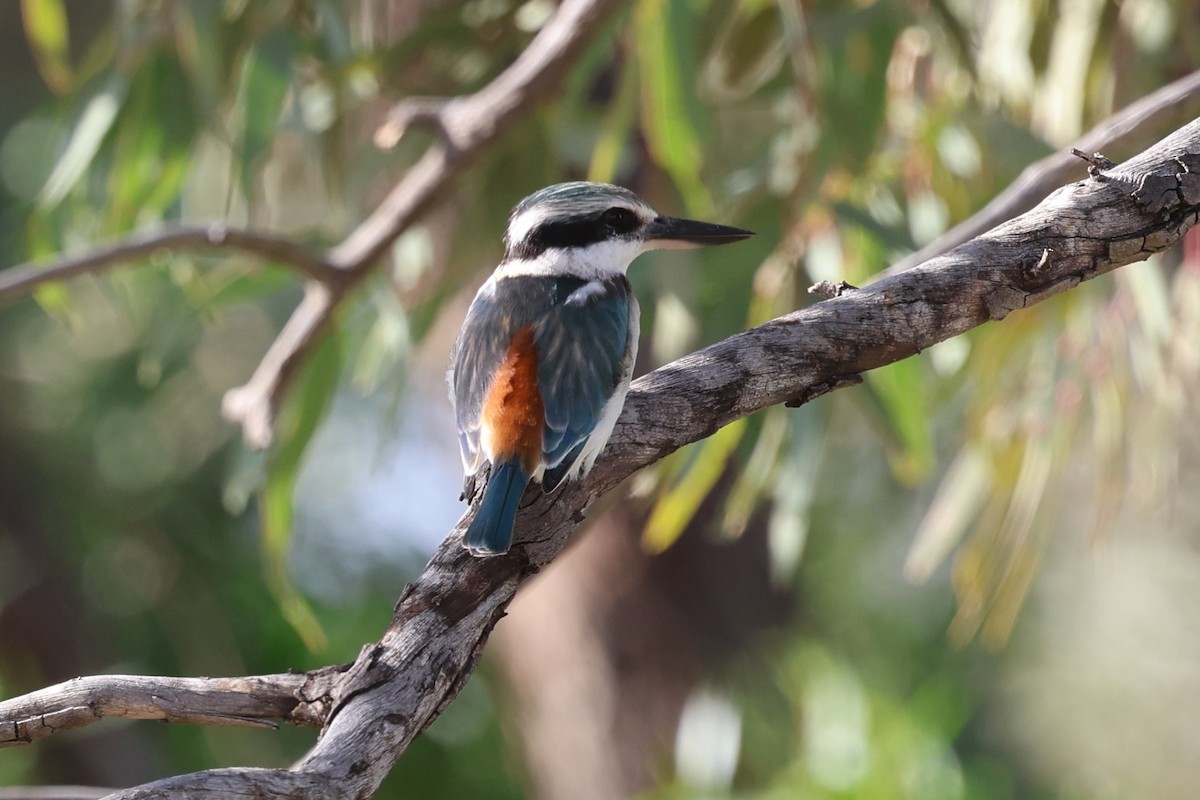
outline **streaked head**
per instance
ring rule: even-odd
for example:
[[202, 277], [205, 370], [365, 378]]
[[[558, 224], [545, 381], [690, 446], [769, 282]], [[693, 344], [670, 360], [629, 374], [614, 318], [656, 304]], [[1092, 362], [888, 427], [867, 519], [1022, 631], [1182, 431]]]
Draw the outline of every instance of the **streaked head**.
[[633, 192], [615, 185], [589, 182], [570, 182], [546, 187], [525, 198], [513, 210], [505, 237], [505, 254], [501, 269], [512, 273], [565, 271], [601, 275], [625, 271], [636, 256], [650, 249], [696, 247], [736, 242], [753, 235], [750, 231], [722, 225], [668, 217], [659, 214]]

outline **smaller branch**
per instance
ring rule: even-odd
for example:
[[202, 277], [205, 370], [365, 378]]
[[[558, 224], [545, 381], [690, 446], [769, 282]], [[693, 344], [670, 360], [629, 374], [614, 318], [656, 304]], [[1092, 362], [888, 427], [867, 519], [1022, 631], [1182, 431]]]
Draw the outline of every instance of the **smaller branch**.
[[436, 128], [442, 140], [397, 184], [365, 221], [330, 252], [331, 263], [350, 271], [369, 270], [393, 241], [427, 210], [456, 175], [490, 143], [520, 118], [524, 111], [548, 95], [562, 82], [571, 63], [580, 56], [602, 24], [620, 6], [620, 0], [565, 0], [527, 48], [502, 72], [474, 94], [446, 99], [410, 99], [396, 105], [375, 135], [386, 142], [416, 124]]
[[1053, 190], [1071, 181], [1078, 173], [1079, 163], [1077, 153], [1095, 153], [1120, 147], [1135, 137], [1142, 137], [1176, 119], [1193, 116], [1200, 94], [1200, 70], [1175, 81], [1132, 103], [1100, 123], [1078, 139], [1069, 150], [1058, 151], [1026, 167], [1014, 181], [982, 209], [927, 245], [896, 263], [882, 273], [880, 277], [905, 271], [938, 256], [1007, 220], [1031, 209]]
[[1088, 172], [1092, 177], [1096, 177], [1106, 171], [1113, 169], [1117, 164], [1099, 152], [1088, 154], [1081, 150], [1075, 147], [1071, 147], [1069, 151], [1072, 155], [1084, 161], [1089, 165]]
[[298, 724], [315, 725], [323, 715], [322, 709], [310, 707], [322, 700], [303, 700], [311, 690], [313, 677], [299, 673], [237, 678], [184, 678], [107, 675], [78, 678], [0, 703], [0, 748], [21, 745], [65, 731], [86, 726], [106, 717], [159, 720], [214, 726], [253, 726], [278, 727], [269, 720], [282, 719]]
[[0, 300], [26, 295], [40, 285], [50, 282], [70, 279], [87, 273], [100, 273], [110, 268], [167, 250], [182, 248], [214, 250], [238, 250], [261, 256], [290, 268], [308, 278], [318, 280], [336, 280], [337, 272], [325, 258], [308, 247], [285, 238], [251, 231], [228, 228], [222, 222], [199, 226], [174, 226], [151, 232], [142, 232], [120, 242], [41, 265], [31, 262], [0, 271]]
[[306, 284], [304, 297], [262, 359], [247, 384], [225, 392], [221, 409], [226, 418], [242, 427], [244, 439], [249, 446], [262, 449], [269, 445], [273, 437], [274, 424], [282, 399], [309, 351], [313, 349], [330, 323], [344, 290], [315, 280]]

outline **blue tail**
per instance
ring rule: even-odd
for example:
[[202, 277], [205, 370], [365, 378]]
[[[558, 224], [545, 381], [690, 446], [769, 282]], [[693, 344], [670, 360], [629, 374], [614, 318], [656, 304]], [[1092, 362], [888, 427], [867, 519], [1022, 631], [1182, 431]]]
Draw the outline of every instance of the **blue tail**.
[[463, 545], [475, 555], [493, 555], [507, 552], [512, 541], [514, 524], [519, 502], [531, 476], [520, 466], [518, 458], [495, 465], [488, 480], [478, 513], [464, 534]]

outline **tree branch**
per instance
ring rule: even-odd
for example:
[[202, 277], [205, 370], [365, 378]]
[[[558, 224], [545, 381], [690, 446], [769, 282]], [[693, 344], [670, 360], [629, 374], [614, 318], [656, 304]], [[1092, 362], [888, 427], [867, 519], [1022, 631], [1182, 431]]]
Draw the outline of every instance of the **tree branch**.
[[93, 249], [79, 255], [65, 257], [43, 265], [33, 262], [19, 265], [0, 271], [0, 301], [25, 295], [44, 283], [66, 280], [88, 273], [100, 273], [116, 266], [151, 256], [161, 251], [180, 248], [230, 250], [238, 250], [260, 256], [290, 268], [307, 278], [324, 281], [336, 281], [340, 278], [334, 266], [321, 255], [308, 247], [289, 239], [251, 231], [228, 228], [222, 222], [199, 226], [181, 225], [140, 233], [118, 243]]
[[490, 632], [523, 581], [549, 563], [566, 546], [590, 504], [639, 469], [741, 417], [779, 403], [800, 403], [842, 386], [853, 385], [860, 373], [909, 357], [934, 344], [1037, 303], [1120, 266], [1139, 261], [1176, 243], [1200, 217], [1200, 120], [1196, 120], [1116, 169], [1059, 189], [1031, 211], [917, 267], [742, 332], [656, 370], [635, 382], [609, 445], [590, 476], [549, 496], [531, 488], [519, 515], [517, 543], [507, 556], [477, 559], [461, 548], [461, 534], [476, 511], [469, 510], [436, 552], [418, 579], [403, 591], [387, 632], [331, 683], [324, 696], [324, 730], [314, 748], [290, 770], [224, 769], [195, 773], [112, 794], [111, 798], [212, 798], [216, 797], [365, 798], [371, 795], [412, 740], [436, 718], [470, 677]]
[[346, 296], [370, 273], [391, 243], [433, 205], [458, 174], [530, 107], [552, 93], [622, 0], [566, 0], [517, 59], [490, 83], [472, 95], [441, 101], [413, 99], [395, 107], [376, 138], [392, 144], [410, 123], [420, 122], [436, 129], [441, 136], [365, 220], [326, 254], [293, 241], [267, 234], [229, 228], [220, 222], [202, 226], [176, 226], [152, 233], [137, 234], [121, 242], [43, 265], [23, 264], [0, 272], [0, 301], [26, 294], [43, 283], [102, 271], [170, 248], [233, 249], [259, 255], [290, 267], [307, 279], [305, 296], [246, 384], [228, 391], [221, 406], [227, 419], [241, 426], [247, 444], [264, 449], [273, 440], [275, 418], [287, 388], [327, 328]]
[[1200, 70], [1183, 77], [1130, 104], [1092, 128], [1072, 145], [1027, 166], [1013, 182], [983, 208], [930, 243], [891, 266], [886, 274], [902, 272], [942, 254], [1008, 219], [1027, 211], [1050, 192], [1071, 180], [1078, 172], [1078, 158], [1072, 152], [1094, 153], [1145, 141], [1146, 137], [1194, 116], [1200, 108]]
[[307, 355], [318, 343], [330, 324], [343, 295], [342, 291], [322, 282], [311, 281], [305, 285], [304, 297], [265, 354], [247, 383], [227, 391], [222, 399], [222, 411], [226, 418], [241, 424], [245, 441], [253, 447], [265, 448], [272, 441], [275, 417], [287, 387], [302, 366]]
[[299, 725], [318, 726], [323, 723], [331, 683], [342, 669], [334, 666], [310, 673], [283, 674], [236, 678], [185, 678], [108, 675], [78, 678], [0, 703], [0, 748], [26, 744], [45, 737], [88, 725], [106, 717], [157, 720], [215, 726], [251, 726], [278, 727], [269, 720], [280, 719]]

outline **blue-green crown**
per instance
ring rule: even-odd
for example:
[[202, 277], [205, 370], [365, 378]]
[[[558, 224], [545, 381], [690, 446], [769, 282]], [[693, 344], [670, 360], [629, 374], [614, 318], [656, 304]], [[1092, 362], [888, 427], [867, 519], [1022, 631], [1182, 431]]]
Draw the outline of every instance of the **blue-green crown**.
[[623, 187], [611, 184], [582, 181], [555, 184], [543, 188], [526, 197], [514, 208], [511, 216], [514, 220], [525, 212], [537, 208], [543, 218], [574, 215], [609, 208], [614, 202], [623, 205], [648, 208], [647, 204], [635, 193]]

